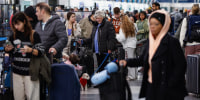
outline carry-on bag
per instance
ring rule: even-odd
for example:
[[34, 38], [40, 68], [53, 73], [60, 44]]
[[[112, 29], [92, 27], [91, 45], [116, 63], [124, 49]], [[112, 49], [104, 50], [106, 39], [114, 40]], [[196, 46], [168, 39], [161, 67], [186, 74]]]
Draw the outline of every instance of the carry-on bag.
[[195, 95], [199, 97], [200, 93], [200, 73], [199, 75], [200, 69], [200, 55], [188, 55], [187, 58], [187, 66], [186, 81], [186, 86], [189, 93], [192, 93], [197, 94]]

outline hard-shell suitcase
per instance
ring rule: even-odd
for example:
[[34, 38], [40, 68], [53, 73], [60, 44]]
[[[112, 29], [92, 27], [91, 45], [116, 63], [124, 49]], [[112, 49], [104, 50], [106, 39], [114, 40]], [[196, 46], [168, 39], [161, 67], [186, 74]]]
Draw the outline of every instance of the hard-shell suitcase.
[[186, 81], [186, 86], [189, 93], [193, 93], [197, 95], [198, 97], [200, 94], [200, 73], [199, 75], [200, 69], [200, 55], [188, 55], [187, 58], [187, 66]]
[[79, 81], [78, 76], [74, 67], [75, 66], [68, 65], [64, 63], [54, 63], [56, 64], [52, 64], [51, 74], [52, 78], [52, 82], [50, 88], [50, 100], [80, 100], [80, 85]]

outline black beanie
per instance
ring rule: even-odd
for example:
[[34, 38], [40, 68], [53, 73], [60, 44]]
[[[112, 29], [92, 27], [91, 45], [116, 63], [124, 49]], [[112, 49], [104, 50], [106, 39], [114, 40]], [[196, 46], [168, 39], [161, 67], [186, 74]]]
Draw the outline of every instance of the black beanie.
[[156, 18], [162, 25], [163, 26], [165, 22], [165, 15], [160, 13], [153, 13], [155, 14], [151, 15], [150, 20], [152, 18]]
[[29, 17], [34, 18], [35, 16], [36, 10], [32, 7], [34, 6], [29, 6], [29, 7], [25, 9], [24, 13]]

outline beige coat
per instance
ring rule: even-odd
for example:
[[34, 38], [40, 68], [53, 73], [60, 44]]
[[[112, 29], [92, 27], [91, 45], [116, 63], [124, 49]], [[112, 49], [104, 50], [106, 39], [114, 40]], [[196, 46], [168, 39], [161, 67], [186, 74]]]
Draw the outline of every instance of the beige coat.
[[[76, 38], [81, 37], [81, 31], [80, 26], [77, 22], [77, 24], [72, 26], [77, 29], [74, 31], [74, 36], [70, 35], [71, 36], [68, 36], [68, 40], [67, 45], [63, 50], [64, 53], [70, 54], [71, 40]], [[67, 36], [68, 34], [68, 22], [67, 20], [65, 24], [66, 28], [66, 30]]]
[[89, 38], [90, 38], [92, 32], [93, 26], [92, 22], [89, 21], [88, 17], [87, 17], [83, 19], [78, 23], [80, 24], [81, 32], [84, 38], [88, 39]]

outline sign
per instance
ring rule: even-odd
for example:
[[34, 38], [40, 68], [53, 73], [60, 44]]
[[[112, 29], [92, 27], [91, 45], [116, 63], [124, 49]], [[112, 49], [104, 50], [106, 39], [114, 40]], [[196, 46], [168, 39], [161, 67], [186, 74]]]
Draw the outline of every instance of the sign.
[[136, 0], [136, 3], [140, 3], [140, 0]]
[[[196, 1], [193, 0], [174, 0], [174, 4], [175, 3], [178, 1], [178, 3], [194, 3]], [[162, 2], [173, 3], [173, 0], [155, 0], [158, 2]]]
[[79, 7], [82, 8], [84, 7], [84, 2], [79, 2]]
[[179, 3], [194, 3], [196, 1], [192, 0], [178, 0]]

